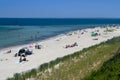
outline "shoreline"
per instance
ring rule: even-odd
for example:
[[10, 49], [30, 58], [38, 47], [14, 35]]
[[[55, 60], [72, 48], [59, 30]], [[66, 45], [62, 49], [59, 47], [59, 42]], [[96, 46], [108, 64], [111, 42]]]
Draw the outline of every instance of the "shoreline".
[[[54, 36], [41, 40], [31, 41], [27, 43], [20, 44], [16, 45], [18, 44], [6, 47], [0, 48], [0, 52], [4, 50], [8, 50], [16, 47], [20, 47], [32, 44], [43, 42], [48, 40], [52, 39], [65, 35], [65, 33], [61, 34]], [[72, 30], [71, 32], [73, 32]]]
[[[65, 34], [61, 34], [53, 37], [47, 38], [48, 39], [38, 41], [34, 43], [24, 44], [25, 45], [14, 46], [7, 48], [2, 49], [2, 51], [0, 51], [0, 60], [3, 59], [3, 61], [0, 61], [0, 71], [3, 72], [0, 76], [0, 79], [4, 80], [5, 79], [8, 77], [12, 77], [14, 73], [18, 73], [23, 72], [29, 70], [33, 68], [36, 68], [42, 64], [50, 61], [55, 59], [59, 57], [62, 57], [66, 55], [73, 54], [75, 52], [80, 51], [85, 48], [87, 48], [94, 45], [98, 44], [114, 37], [120, 36], [119, 32], [120, 34], [120, 27], [118, 30], [115, 26], [115, 30], [117, 31], [109, 32], [105, 35], [103, 34], [105, 29], [106, 28], [96, 27], [94, 28], [89, 28], [80, 30], [72, 31], [69, 32]], [[43, 46], [42, 49], [38, 50], [33, 48], [33, 50], [32, 48], [34, 54], [27, 56], [28, 62], [22, 63], [21, 64], [15, 63], [19, 61], [19, 57], [14, 57], [14, 54], [20, 49], [23, 47], [27, 46], [31, 44], [35, 45], [35, 43], [37, 43]], [[91, 32], [95, 31], [98, 30], [99, 30], [101, 34], [100, 36], [92, 37], [91, 36]], [[70, 45], [74, 43], [75, 42], [77, 42], [78, 46], [76, 46], [69, 48], [65, 48], [66, 45]], [[9, 54], [3, 54], [3, 52], [5, 52], [9, 49], [10, 49], [13, 51]], [[98, 40], [93, 40], [94, 38], [98, 38]], [[113, 28], [114, 30], [114, 27], [110, 28], [112, 29]], [[81, 33], [85, 32], [84, 33], [84, 34]], [[4, 60], [7, 59], [9, 60]], [[103, 37], [104, 36], [106, 37]]]
[[[60, 37], [65, 35], [69, 33], [72, 33], [78, 31], [78, 30], [73, 30], [71, 31], [70, 31], [60, 34], [53, 36], [43, 39], [39, 40], [31, 41], [21, 44], [11, 45], [13, 46], [4, 47], [0, 48], [0, 52], [4, 50], [9, 50], [9, 48], [11, 48], [20, 47], [28, 45], [42, 42], [46, 41]], [[91, 28], [85, 28], [88, 29], [93, 29]], [[85, 29], [81, 29], [79, 30], [84, 30]]]

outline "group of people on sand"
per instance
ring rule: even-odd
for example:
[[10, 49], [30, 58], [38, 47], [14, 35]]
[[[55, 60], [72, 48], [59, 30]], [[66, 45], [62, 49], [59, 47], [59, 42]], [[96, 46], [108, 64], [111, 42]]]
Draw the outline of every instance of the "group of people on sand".
[[35, 47], [35, 49], [41, 49], [41, 45], [36, 44]]
[[19, 52], [15, 54], [15, 57], [19, 56], [20, 58], [19, 57], [19, 62], [26, 61], [27, 61], [26, 58], [27, 55], [31, 55], [33, 52], [28, 49], [29, 48], [25, 49], [27, 48], [23, 48], [19, 50]]
[[[19, 50], [19, 55], [20, 57], [19, 62], [26, 61], [28, 61], [26, 58], [27, 55], [29, 55], [33, 54], [33, 51], [31, 51], [27, 48], [28, 49], [23, 49]], [[36, 44], [35, 47], [35, 49], [41, 49], [41, 45]]]
[[26, 60], [26, 56], [23, 52], [21, 55], [18, 55], [16, 52], [15, 57], [19, 56], [20, 58], [19, 57], [19, 62], [26, 61], [28, 60]]
[[[29, 55], [33, 54], [33, 51], [32, 50], [28, 50], [30, 49], [26, 47], [21, 49], [18, 51], [19, 52], [14, 55], [15, 57], [19, 56], [20, 58], [19, 57], [19, 62], [28, 61], [26, 58], [27, 55]], [[36, 48], [34, 49], [41, 49], [41, 45], [36, 44], [34, 47]]]
[[66, 48], [71, 48], [79, 45], [77, 43], [76, 41], [75, 43], [70, 45], [66, 45], [65, 49]]
[[26, 51], [22, 53], [20, 53], [20, 50], [18, 56], [20, 56], [19, 61], [19, 62], [26, 61], [28, 61], [26, 59], [26, 55], [27, 51]]

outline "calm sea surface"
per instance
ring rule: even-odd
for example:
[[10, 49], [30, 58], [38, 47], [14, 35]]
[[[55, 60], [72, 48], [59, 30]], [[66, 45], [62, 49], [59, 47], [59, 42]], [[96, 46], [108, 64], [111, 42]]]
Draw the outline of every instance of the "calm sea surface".
[[34, 18], [0, 18], [0, 48], [2, 48], [10, 46], [22, 44], [31, 42], [39, 40], [41, 40], [54, 36], [71, 31], [92, 27], [97, 27], [99, 26], [104, 27], [109, 25], [110, 26], [115, 25], [119, 25], [120, 23], [120, 19], [69, 19], [71, 18], [67, 19], [57, 19], [43, 18], [45, 19], [39, 18], [41, 19], [37, 18], [32, 19]]

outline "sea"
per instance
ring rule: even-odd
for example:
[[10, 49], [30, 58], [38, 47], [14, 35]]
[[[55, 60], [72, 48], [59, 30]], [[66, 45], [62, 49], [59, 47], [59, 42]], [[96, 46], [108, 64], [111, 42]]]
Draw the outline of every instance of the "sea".
[[120, 19], [113, 19], [99, 18], [101, 19], [95, 18], [0, 18], [0, 49], [7, 47], [18, 45], [25, 44], [37, 41], [46, 39], [51, 37], [56, 36], [60, 34], [64, 34], [70, 31], [81, 30], [81, 29], [90, 28], [98, 27], [115, 26], [119, 26], [120, 24]]

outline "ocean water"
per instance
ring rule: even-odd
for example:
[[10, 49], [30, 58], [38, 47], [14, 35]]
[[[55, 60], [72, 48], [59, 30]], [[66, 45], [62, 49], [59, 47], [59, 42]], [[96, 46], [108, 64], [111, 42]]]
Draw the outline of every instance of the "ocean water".
[[39, 18], [41, 19], [35, 18], [37, 19], [29, 18], [0, 18], [0, 48], [1, 48], [17, 45], [28, 43], [49, 38], [50, 37], [65, 33], [71, 31], [77, 30], [80, 29], [96, 27], [100, 26], [102, 27], [115, 25], [119, 25], [120, 23], [120, 19], [55, 19], [43, 18], [45, 19]]

